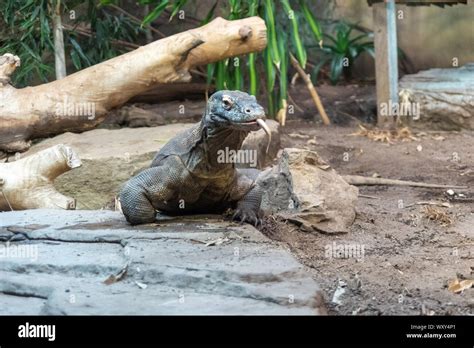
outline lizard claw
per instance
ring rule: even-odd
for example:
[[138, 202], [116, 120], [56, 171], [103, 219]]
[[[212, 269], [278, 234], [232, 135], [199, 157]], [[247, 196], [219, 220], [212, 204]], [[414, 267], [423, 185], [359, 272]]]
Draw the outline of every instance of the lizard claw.
[[260, 218], [259, 218], [257, 213], [252, 210], [248, 209], [241, 208], [237, 208], [234, 214], [232, 219], [235, 220], [239, 220], [240, 224], [242, 224], [245, 222], [249, 223], [255, 226], [256, 227], [262, 223]]
[[245, 222], [247, 218], [247, 214], [244, 212], [243, 212], [240, 218], [240, 223], [241, 225]]

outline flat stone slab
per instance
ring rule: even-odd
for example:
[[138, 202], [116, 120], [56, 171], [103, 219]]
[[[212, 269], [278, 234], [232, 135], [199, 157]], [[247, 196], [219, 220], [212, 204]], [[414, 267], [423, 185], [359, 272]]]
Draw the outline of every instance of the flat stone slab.
[[240, 225], [211, 216], [183, 217], [148, 225], [130, 226], [119, 212], [106, 210], [78, 211], [48, 210], [40, 209], [0, 213], [0, 315], [152, 315], [220, 314], [225, 315], [314, 315], [326, 313], [320, 288], [312, 278], [312, 271], [301, 265], [290, 253], [249, 225]]

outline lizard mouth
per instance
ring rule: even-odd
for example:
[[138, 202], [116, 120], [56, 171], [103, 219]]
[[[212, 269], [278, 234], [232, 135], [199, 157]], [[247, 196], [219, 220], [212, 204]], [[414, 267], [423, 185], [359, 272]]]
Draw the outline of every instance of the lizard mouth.
[[259, 128], [263, 129], [266, 134], [268, 138], [267, 146], [266, 149], [266, 153], [268, 153], [271, 142], [271, 131], [270, 129], [263, 119], [259, 118], [256, 118], [256, 119], [249, 121], [244, 122], [234, 123], [234, 127], [237, 127], [237, 129], [244, 129], [253, 131], [258, 129]]
[[268, 153], [269, 147], [271, 143], [271, 131], [270, 129], [263, 119], [258, 118], [256, 119], [251, 121], [243, 122], [239, 123], [242, 125], [249, 126], [255, 126], [259, 127], [264, 130], [268, 138], [268, 141], [266, 149], [266, 153]]

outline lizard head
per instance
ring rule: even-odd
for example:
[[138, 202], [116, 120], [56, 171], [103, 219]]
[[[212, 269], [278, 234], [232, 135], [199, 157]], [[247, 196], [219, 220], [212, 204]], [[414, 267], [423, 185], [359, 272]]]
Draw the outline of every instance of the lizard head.
[[262, 106], [258, 104], [255, 97], [244, 92], [238, 91], [221, 90], [214, 93], [209, 99], [207, 106], [207, 110], [205, 118], [206, 123], [215, 128], [225, 128], [246, 131], [254, 131], [264, 127], [266, 133], [268, 128], [265, 123], [265, 112]]

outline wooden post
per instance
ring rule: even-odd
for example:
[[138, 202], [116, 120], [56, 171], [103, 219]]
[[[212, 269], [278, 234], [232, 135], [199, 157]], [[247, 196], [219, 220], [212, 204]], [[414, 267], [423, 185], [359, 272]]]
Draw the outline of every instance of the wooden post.
[[379, 127], [389, 127], [395, 125], [395, 117], [391, 113], [391, 106], [398, 103], [398, 68], [397, 45], [396, 22], [396, 10], [394, 0], [387, 0], [373, 4], [374, 37], [375, 55], [376, 77], [377, 111], [377, 122]]

